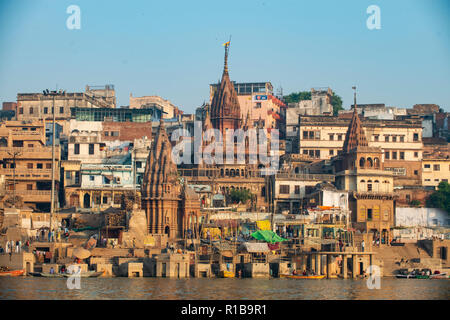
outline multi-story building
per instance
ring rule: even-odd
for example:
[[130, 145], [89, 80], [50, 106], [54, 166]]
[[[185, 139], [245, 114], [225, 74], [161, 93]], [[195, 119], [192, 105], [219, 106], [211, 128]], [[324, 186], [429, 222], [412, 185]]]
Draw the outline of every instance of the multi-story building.
[[355, 229], [373, 234], [373, 240], [379, 240], [381, 244], [388, 244], [391, 238], [390, 233], [390, 229], [393, 225], [394, 221], [394, 197], [393, 190], [394, 184], [392, 172], [384, 170], [383, 152], [380, 146], [371, 146], [355, 109], [347, 131], [344, 142], [343, 149], [339, 156], [333, 158], [336, 175], [336, 185], [339, 190], [349, 191], [349, 207], [351, 211], [351, 221]]
[[[175, 117], [179, 113], [179, 109], [173, 104], [168, 100], [166, 100], [159, 96], [150, 96], [134, 97], [130, 93], [129, 108], [132, 109], [149, 109], [154, 108], [162, 110], [162, 118], [166, 119], [170, 119]], [[158, 122], [159, 120], [153, 120]]]
[[[421, 185], [421, 169], [420, 162], [422, 158], [422, 151], [423, 147], [422, 138], [422, 123], [420, 119], [405, 118], [396, 120], [371, 120], [365, 119], [361, 122], [370, 147], [377, 147], [381, 148], [383, 154], [381, 160], [384, 164], [384, 170], [392, 171], [396, 177], [396, 185]], [[300, 116], [299, 123], [299, 135], [300, 133], [299, 153], [312, 159], [330, 159], [341, 152], [344, 144], [345, 137], [349, 123], [348, 119], [320, 116]]]
[[85, 92], [68, 93], [60, 91], [57, 96], [45, 95], [42, 93], [18, 93], [17, 98], [16, 115], [18, 120], [43, 119], [52, 119], [53, 115], [53, 99], [54, 97], [55, 115], [56, 119], [69, 119], [71, 116], [71, 108], [75, 107], [98, 108], [116, 108], [116, 102], [115, 91], [113, 85], [107, 85], [103, 86], [86, 86]]
[[450, 157], [446, 156], [441, 156], [433, 154], [422, 159], [422, 186], [431, 186], [436, 188], [441, 181], [450, 182]]
[[290, 214], [300, 214], [303, 200], [307, 194], [311, 192], [317, 184], [325, 181], [330, 182], [334, 182], [334, 175], [318, 174], [309, 174], [281, 172], [269, 177], [270, 179], [267, 189], [269, 201], [273, 206], [275, 210], [275, 213], [280, 213], [287, 212]]
[[[7, 121], [0, 124], [0, 157], [1, 161], [0, 174], [5, 176], [6, 184], [11, 196], [15, 193], [15, 195], [20, 197], [25, 205], [39, 211], [46, 211], [50, 210], [51, 196], [52, 172], [52, 147], [46, 146], [46, 142], [45, 121]], [[55, 168], [59, 168], [60, 154], [60, 149], [57, 145], [55, 148]], [[55, 169], [55, 190], [57, 190], [59, 183], [59, 170]]]

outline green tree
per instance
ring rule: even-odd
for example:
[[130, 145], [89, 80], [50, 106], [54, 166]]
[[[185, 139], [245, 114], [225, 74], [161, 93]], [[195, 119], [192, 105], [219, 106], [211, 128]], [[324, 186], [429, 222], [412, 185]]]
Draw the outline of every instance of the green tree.
[[[295, 92], [290, 94], [286, 96], [284, 96], [285, 103], [295, 103], [304, 100], [311, 100], [311, 92], [309, 91], [298, 91], [300, 92]], [[333, 91], [332, 93], [331, 102], [332, 106], [333, 104], [333, 116], [337, 116], [339, 110], [343, 110], [342, 103], [342, 98]]]
[[248, 200], [252, 198], [252, 195], [249, 190], [245, 189], [241, 190], [233, 189], [230, 193], [230, 198], [233, 203], [240, 203], [238, 202], [244, 203]]
[[436, 208], [440, 208], [446, 210], [450, 215], [450, 185], [448, 182], [442, 181], [438, 186], [438, 190], [431, 194], [427, 201], [427, 207]]

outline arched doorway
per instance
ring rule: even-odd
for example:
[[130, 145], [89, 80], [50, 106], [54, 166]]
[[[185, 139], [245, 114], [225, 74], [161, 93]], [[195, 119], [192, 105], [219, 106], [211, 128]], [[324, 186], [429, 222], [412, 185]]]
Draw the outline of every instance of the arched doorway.
[[86, 208], [90, 208], [91, 200], [90, 194], [86, 193], [84, 196], [83, 203], [83, 207]]
[[167, 226], [165, 228], [165, 234], [169, 235], [170, 237], [170, 228], [171, 227]]

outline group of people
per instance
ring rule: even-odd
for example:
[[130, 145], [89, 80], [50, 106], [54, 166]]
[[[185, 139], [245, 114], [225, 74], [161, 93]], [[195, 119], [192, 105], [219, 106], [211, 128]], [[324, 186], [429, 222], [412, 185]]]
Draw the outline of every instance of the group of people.
[[[15, 241], [13, 240], [8, 240], [5, 245], [5, 249], [2, 249], [4, 248], [0, 246], [0, 253], [12, 254], [13, 253], [21, 253], [22, 249], [22, 241], [20, 240]], [[29, 247], [29, 244], [27, 240], [27, 244]]]

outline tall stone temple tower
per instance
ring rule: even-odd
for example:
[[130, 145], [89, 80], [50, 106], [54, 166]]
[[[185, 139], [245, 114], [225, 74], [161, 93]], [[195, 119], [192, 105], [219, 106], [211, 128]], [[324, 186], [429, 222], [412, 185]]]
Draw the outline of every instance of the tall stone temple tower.
[[227, 129], [239, 129], [241, 125], [240, 107], [237, 94], [233, 84], [231, 83], [228, 71], [228, 55], [230, 42], [225, 43], [225, 49], [224, 68], [222, 78], [213, 97], [211, 105], [211, 121], [214, 128], [220, 130], [224, 138]]
[[[189, 227], [186, 223], [185, 219], [191, 215], [199, 218], [200, 212], [200, 202], [197, 196], [195, 200], [195, 193], [189, 192], [187, 185], [183, 186], [178, 179], [177, 166], [172, 160], [171, 152], [172, 147], [162, 119], [161, 121], [152, 148], [148, 156], [142, 186], [142, 206], [146, 213], [148, 229], [149, 234], [158, 235], [164, 235], [168, 238], [180, 238], [184, 236], [185, 232]], [[191, 212], [186, 212], [186, 204], [189, 204], [188, 208]]]
[[382, 159], [382, 149], [379, 147], [370, 146], [357, 112], [356, 97], [356, 92], [353, 115], [347, 131], [342, 153], [334, 159], [336, 178], [336, 184], [339, 189], [349, 191], [349, 206], [352, 213], [351, 221], [354, 227], [362, 232], [369, 232], [373, 234], [374, 240], [379, 239], [382, 244], [387, 244], [390, 240], [390, 229], [394, 222], [393, 189], [393, 179], [392, 172], [385, 171]]

